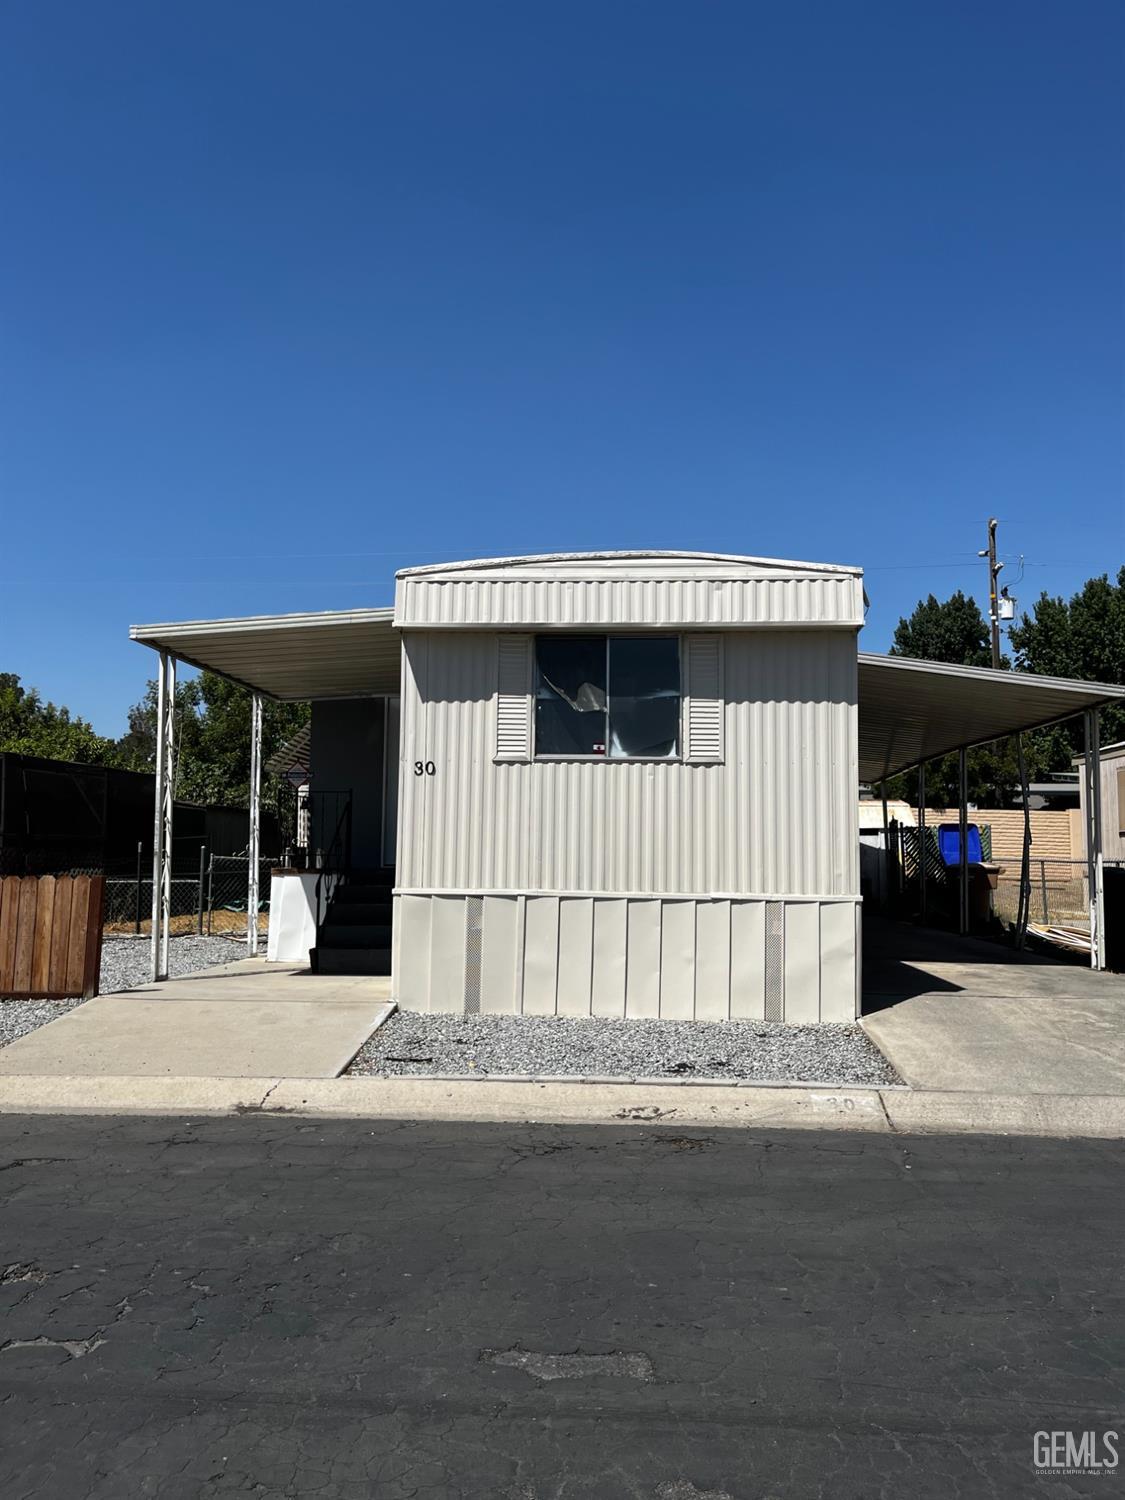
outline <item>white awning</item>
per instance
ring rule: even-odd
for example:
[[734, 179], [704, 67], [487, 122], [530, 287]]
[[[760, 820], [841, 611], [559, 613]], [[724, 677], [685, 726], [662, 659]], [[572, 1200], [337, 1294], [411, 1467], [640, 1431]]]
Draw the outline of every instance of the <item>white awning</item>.
[[920, 661], [908, 658], [859, 653], [859, 772], [861, 781], [874, 782], [938, 756], [1062, 719], [1097, 705], [1125, 698], [1125, 687], [1076, 680]]
[[211, 670], [271, 697], [289, 702], [397, 694], [400, 689], [400, 640], [392, 625], [393, 608], [379, 608], [336, 612], [309, 613], [132, 626], [131, 639], [171, 654], [191, 665]]
[[[860, 653], [858, 660], [859, 730], [859, 773], [861, 781], [874, 782], [945, 753], [1055, 721], [1103, 703], [1125, 699], [1125, 687]], [[279, 700], [304, 701], [396, 694], [400, 691], [401, 646], [391, 607], [133, 626], [132, 639], [169, 653], [190, 664], [213, 671]]]

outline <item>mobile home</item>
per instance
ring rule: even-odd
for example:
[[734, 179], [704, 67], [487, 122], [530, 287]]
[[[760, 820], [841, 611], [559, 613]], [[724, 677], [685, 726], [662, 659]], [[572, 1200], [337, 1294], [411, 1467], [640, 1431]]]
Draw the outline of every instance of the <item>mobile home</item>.
[[[858, 1012], [860, 977], [859, 788], [953, 751], [1076, 714], [1085, 715], [1090, 788], [1098, 790], [1097, 705], [1125, 696], [1121, 687], [873, 655], [857, 650], [866, 604], [860, 568], [707, 553], [633, 551], [502, 558], [410, 568], [397, 574], [394, 607], [134, 626], [132, 636], [159, 652], [159, 719], [153, 913], [153, 974], [166, 973], [174, 681], [177, 659], [223, 673], [253, 692], [253, 745], [260, 748], [262, 696], [312, 703], [298, 778], [310, 779], [312, 870], [274, 875], [270, 946], [275, 956], [337, 970], [392, 973], [394, 997], [407, 1008], [453, 1011], [820, 1022], [851, 1020]], [[1086, 800], [1093, 965], [1103, 963], [1100, 795]], [[252, 766], [251, 841], [253, 847], [261, 769], [257, 752]]]

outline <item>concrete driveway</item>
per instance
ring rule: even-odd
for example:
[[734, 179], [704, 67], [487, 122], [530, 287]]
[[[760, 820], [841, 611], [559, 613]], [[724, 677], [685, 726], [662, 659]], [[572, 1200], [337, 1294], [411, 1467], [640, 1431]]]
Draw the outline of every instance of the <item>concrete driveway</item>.
[[304, 967], [247, 959], [123, 993], [98, 997], [0, 1050], [0, 1075], [38, 1075], [60, 1077], [124, 1076], [333, 1078], [339, 1074], [389, 1011], [390, 978], [312, 974]]
[[864, 918], [864, 1027], [910, 1085], [924, 1089], [1002, 1093], [1125, 1095], [1125, 976], [1094, 973], [1088, 968], [1010, 951], [1001, 945], [894, 923], [869, 915]]

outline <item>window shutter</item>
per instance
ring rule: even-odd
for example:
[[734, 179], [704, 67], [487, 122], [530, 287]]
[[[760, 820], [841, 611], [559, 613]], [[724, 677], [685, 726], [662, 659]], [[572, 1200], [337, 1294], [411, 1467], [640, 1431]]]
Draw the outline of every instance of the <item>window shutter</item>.
[[685, 639], [686, 690], [685, 699], [685, 720], [686, 760], [691, 762], [722, 763], [724, 754], [723, 643], [719, 635], [688, 635]]
[[506, 761], [526, 761], [531, 759], [532, 748], [531, 699], [532, 683], [532, 637], [523, 635], [501, 634], [498, 638], [498, 686], [495, 759]]

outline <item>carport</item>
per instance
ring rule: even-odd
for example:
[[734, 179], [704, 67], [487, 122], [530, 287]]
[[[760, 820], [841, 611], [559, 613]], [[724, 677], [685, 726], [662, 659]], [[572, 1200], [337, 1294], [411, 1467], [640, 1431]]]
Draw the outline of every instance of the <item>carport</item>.
[[[390, 607], [163, 623], [130, 627], [130, 638], [157, 652], [157, 735], [153, 854], [152, 979], [167, 979], [171, 870], [175, 738], [174, 717], [177, 661], [218, 674], [247, 689], [251, 695], [249, 878], [248, 911], [257, 911], [262, 763], [262, 699], [292, 702], [328, 701], [398, 693], [402, 654], [398, 635], [392, 628], [393, 611]], [[256, 922], [248, 921], [247, 954], [256, 957], [260, 941]]]
[[1084, 724], [1085, 754], [1083, 764], [1086, 864], [1090, 914], [1091, 968], [1105, 967], [1104, 899], [1100, 757], [1098, 707], [1125, 697], [1122, 686], [914, 660], [910, 658], [860, 653], [858, 659], [859, 779], [877, 786], [892, 776], [916, 768], [919, 772], [919, 826], [925, 828], [925, 769], [927, 762], [956, 751], [960, 764], [960, 933], [969, 933], [969, 887], [967, 857], [967, 753], [971, 748], [1079, 716]]

